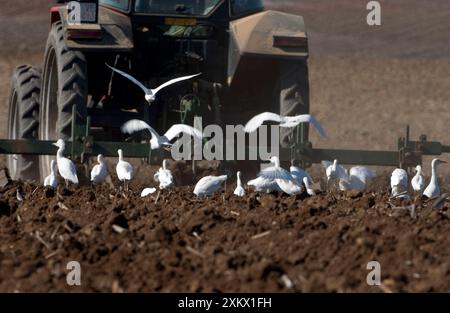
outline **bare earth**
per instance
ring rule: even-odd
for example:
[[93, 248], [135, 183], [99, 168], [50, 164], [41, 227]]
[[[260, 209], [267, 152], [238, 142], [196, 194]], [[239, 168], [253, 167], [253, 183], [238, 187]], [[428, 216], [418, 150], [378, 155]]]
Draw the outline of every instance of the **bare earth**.
[[[190, 192], [189, 186], [164, 194], [158, 204], [153, 197], [143, 201], [134, 194], [123, 195], [103, 188], [95, 194], [86, 187], [59, 198], [40, 188], [22, 204], [15, 200], [16, 184], [2, 190], [0, 201], [0, 238], [7, 238], [0, 246], [0, 268], [9, 268], [0, 279], [0, 291], [68, 291], [63, 279], [64, 261], [77, 256], [89, 263], [88, 271], [91, 275], [81, 290], [90, 291], [287, 291], [283, 274], [293, 280], [295, 291], [373, 291], [359, 280], [364, 275], [366, 262], [378, 258], [385, 266], [383, 291], [449, 291], [450, 253], [444, 234], [449, 233], [448, 201], [441, 211], [432, 210], [428, 202], [416, 201], [420, 213], [415, 220], [389, 206], [385, 189], [376, 194], [340, 194], [335, 198], [325, 193], [313, 200], [272, 195], [251, 194], [248, 199], [240, 201], [229, 196], [230, 186], [224, 197], [218, 195], [210, 201], [200, 201], [181, 195], [169, 200], [177, 191]], [[426, 133], [429, 139], [449, 144], [450, 90], [450, 2], [446, 0], [381, 0], [383, 26], [369, 27], [366, 23], [366, 0], [268, 1], [268, 7], [304, 15], [310, 39], [310, 73], [312, 113], [319, 119], [327, 131], [329, 139], [320, 139], [313, 130], [311, 139], [316, 147], [376, 149], [395, 149], [398, 140], [409, 123], [414, 138]], [[5, 137], [10, 76], [15, 66], [26, 63], [41, 65], [49, 23], [49, 8], [53, 2], [44, 0], [2, 0], [0, 14], [0, 118], [0, 136]], [[450, 190], [450, 165], [442, 167], [443, 190]], [[119, 223], [126, 231], [121, 235], [111, 230], [112, 225]], [[58, 200], [71, 208], [81, 206], [79, 210], [68, 211], [58, 208]], [[193, 268], [197, 269], [205, 279], [211, 277], [210, 283], [195, 278]], [[126, 267], [130, 264], [147, 266], [143, 272]], [[270, 235], [255, 240], [251, 237], [268, 231]], [[36, 230], [48, 245], [50, 249], [36, 239]], [[54, 229], [64, 239], [51, 239]], [[24, 185], [30, 195], [35, 186]], [[427, 176], [430, 171], [427, 163], [425, 169]], [[201, 239], [192, 236], [194, 230]], [[173, 210], [161, 212], [162, 207]], [[224, 242], [222, 250], [216, 248]]]

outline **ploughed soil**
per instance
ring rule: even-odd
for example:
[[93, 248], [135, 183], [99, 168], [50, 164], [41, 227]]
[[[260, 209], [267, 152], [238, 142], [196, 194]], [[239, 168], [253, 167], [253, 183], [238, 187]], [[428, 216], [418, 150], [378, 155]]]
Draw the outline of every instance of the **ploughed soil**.
[[[450, 201], [446, 201], [440, 209], [431, 209], [432, 201], [417, 199], [404, 203], [389, 199], [388, 191], [368, 192], [343, 192], [321, 193], [311, 199], [301, 194], [294, 197], [278, 194], [262, 194], [251, 192], [244, 198], [233, 197], [231, 183], [213, 197], [200, 199], [192, 194], [193, 187], [178, 187], [143, 198], [139, 196], [140, 188], [135, 185], [126, 193], [108, 185], [61, 188], [55, 191], [38, 186], [13, 182], [0, 190], [0, 292], [78, 292], [82, 291], [105, 292], [294, 292], [450, 292], [450, 247], [448, 243]], [[67, 264], [71, 261], [78, 261], [81, 267], [81, 286], [68, 286], [66, 282]], [[378, 261], [381, 267], [381, 286], [369, 286], [365, 280], [369, 272], [366, 265], [371, 261]], [[386, 179], [381, 178], [373, 189], [382, 190]], [[19, 202], [16, 197], [17, 189], [25, 197]]]

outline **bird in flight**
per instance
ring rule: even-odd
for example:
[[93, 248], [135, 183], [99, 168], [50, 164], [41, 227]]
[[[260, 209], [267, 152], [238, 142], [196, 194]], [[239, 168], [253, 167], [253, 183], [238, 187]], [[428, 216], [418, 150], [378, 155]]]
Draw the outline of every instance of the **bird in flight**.
[[176, 78], [168, 81], [158, 87], [154, 89], [147, 88], [144, 84], [139, 81], [132, 76], [107, 64], [106, 64], [110, 69], [128, 79], [135, 84], [144, 91], [145, 95], [145, 99], [149, 104], [149, 105], [156, 100], [156, 94], [163, 89], [169, 86], [179, 82], [191, 79], [200, 75], [202, 74], [200, 73], [193, 75], [185, 76]]

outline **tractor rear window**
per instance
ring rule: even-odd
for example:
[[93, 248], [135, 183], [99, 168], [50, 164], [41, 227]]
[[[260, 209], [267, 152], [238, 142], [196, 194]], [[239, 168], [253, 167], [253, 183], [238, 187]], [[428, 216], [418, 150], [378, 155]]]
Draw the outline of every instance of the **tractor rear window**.
[[128, 11], [129, 9], [129, 4], [130, 0], [99, 0], [99, 3], [102, 4], [116, 8], [124, 11]]
[[248, 13], [251, 13], [262, 10], [264, 7], [264, 1], [262, 0], [231, 0], [231, 4], [232, 16], [240, 16], [244, 15]]
[[136, 0], [135, 7], [135, 13], [165, 14], [182, 15], [199, 16], [205, 16], [211, 13], [221, 2], [221, 0]]

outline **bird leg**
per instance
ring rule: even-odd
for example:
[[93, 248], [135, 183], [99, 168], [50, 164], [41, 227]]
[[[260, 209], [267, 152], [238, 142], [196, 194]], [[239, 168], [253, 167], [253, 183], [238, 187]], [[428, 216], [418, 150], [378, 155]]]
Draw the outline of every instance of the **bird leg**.
[[65, 185], [67, 190], [69, 187], [69, 185], [68, 180], [65, 180]]

